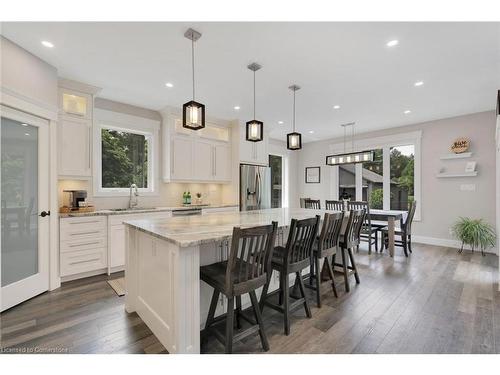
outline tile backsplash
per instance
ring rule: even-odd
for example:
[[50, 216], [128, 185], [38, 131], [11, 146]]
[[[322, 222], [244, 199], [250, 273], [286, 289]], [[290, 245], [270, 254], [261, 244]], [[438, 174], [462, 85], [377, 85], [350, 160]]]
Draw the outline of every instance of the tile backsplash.
[[[229, 198], [224, 199], [224, 185], [220, 184], [173, 183], [159, 183], [159, 194], [155, 196], [139, 196], [139, 205], [146, 207], [178, 206], [182, 204], [182, 196], [184, 191], [190, 191], [194, 199], [196, 193], [202, 193], [202, 202], [214, 205], [221, 204], [237, 204], [237, 202], [228, 201]], [[92, 193], [92, 182], [85, 180], [60, 180], [58, 186], [59, 207], [60, 206], [69, 204], [69, 194], [63, 193], [63, 190], [87, 190], [88, 194], [87, 201], [98, 209], [120, 208], [128, 205], [129, 197], [95, 197]]]

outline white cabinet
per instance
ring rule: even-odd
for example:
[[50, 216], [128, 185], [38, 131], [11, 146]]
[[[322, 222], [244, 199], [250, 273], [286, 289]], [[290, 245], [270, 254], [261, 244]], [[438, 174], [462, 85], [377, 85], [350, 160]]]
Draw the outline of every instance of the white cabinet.
[[120, 215], [110, 215], [108, 221], [108, 254], [109, 261], [108, 274], [114, 272], [123, 270], [125, 265], [125, 251], [126, 241], [125, 236], [126, 234], [124, 221], [133, 220], [161, 218], [166, 218], [171, 217], [171, 211], [163, 211], [161, 212], [153, 212], [132, 214]]
[[193, 175], [193, 141], [191, 138], [178, 136], [172, 139], [171, 146], [171, 176], [173, 180], [190, 180]]
[[222, 144], [217, 144], [213, 146], [214, 160], [214, 180], [219, 181], [231, 181], [231, 148], [226, 145]]
[[259, 142], [250, 142], [245, 139], [245, 132], [242, 130], [240, 130], [239, 147], [240, 145], [240, 162], [250, 164], [263, 165], [267, 166], [269, 162], [268, 149], [268, 138], [267, 134], [264, 134], [264, 139]]
[[83, 119], [78, 119], [64, 116], [60, 116], [58, 126], [58, 173], [60, 176], [75, 177], [91, 177], [91, 140], [92, 134], [91, 121]]
[[196, 180], [207, 181], [214, 179], [214, 163], [213, 146], [211, 142], [207, 141], [200, 141], [195, 141], [193, 169], [195, 173], [190, 177]]

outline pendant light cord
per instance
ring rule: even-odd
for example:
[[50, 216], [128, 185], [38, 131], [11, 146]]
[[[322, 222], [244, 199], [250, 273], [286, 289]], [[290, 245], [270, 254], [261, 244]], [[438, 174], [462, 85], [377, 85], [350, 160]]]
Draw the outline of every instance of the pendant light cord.
[[295, 125], [296, 109], [296, 101], [295, 97], [296, 91], [294, 88], [293, 103], [293, 132], [295, 132]]
[[256, 114], [255, 116], [256, 110], [256, 86], [255, 69], [253, 72], [253, 82], [254, 90], [253, 94], [254, 108], [253, 115], [254, 121], [256, 118]]
[[194, 32], [191, 36], [192, 44], [192, 77], [193, 95], [193, 101], [195, 101], [195, 71], [194, 52]]

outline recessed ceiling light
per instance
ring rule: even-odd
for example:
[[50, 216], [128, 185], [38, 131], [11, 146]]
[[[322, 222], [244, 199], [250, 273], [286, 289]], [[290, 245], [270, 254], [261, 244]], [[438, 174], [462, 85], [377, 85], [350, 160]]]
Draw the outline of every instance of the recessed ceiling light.
[[42, 45], [48, 48], [53, 48], [54, 46], [54, 44], [48, 41], [45, 41], [45, 40], [41, 42]]
[[414, 86], [419, 87], [417, 86], [421, 86], [425, 83], [422, 81], [418, 81], [414, 83]]
[[386, 46], [389, 47], [393, 47], [399, 44], [399, 41], [397, 40], [392, 40], [388, 42], [387, 42]]
[[404, 114], [410, 114], [411, 112], [411, 110], [406, 110], [405, 109]]
[[285, 123], [282, 121], [278, 121], [278, 125], [279, 124], [281, 125]]
[[234, 110], [240, 110], [240, 106], [234, 106]]
[[29, 125], [25, 123], [20, 124], [25, 127], [26, 127]]
[[30, 134], [29, 133], [25, 133], [25, 136], [30, 136]]
[[314, 131], [310, 130], [312, 131], [309, 131], [309, 134], [314, 134]]
[[171, 88], [174, 86], [172, 83], [168, 82], [165, 84], [166, 87]]
[[336, 109], [340, 109], [340, 105], [334, 105], [333, 108]]

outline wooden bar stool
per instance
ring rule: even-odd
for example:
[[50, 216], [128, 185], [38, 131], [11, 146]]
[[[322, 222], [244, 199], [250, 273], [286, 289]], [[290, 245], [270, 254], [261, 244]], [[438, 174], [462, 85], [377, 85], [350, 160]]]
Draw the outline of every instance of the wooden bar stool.
[[[365, 210], [353, 210], [349, 212], [349, 218], [344, 231], [339, 240], [339, 245], [342, 259], [342, 263], [336, 263], [336, 256], [334, 253], [332, 261], [334, 267], [337, 266], [342, 267], [344, 279], [344, 285], [346, 293], [350, 291], [349, 281], [348, 278], [352, 270], [354, 274], [356, 282], [359, 285], [360, 281], [353, 254], [353, 249], [360, 245], [360, 234], [365, 215]], [[350, 265], [348, 265], [349, 259], [350, 261]]]
[[310, 199], [306, 199], [305, 202], [305, 208], [308, 209], [321, 209], [321, 206], [319, 198], [318, 200]]
[[[400, 228], [395, 230], [395, 236], [400, 236], [400, 240], [395, 239], [394, 244], [395, 246], [399, 246], [403, 248], [405, 256], [408, 257], [408, 251], [412, 254], [411, 241], [411, 229], [416, 209], [416, 201], [410, 202], [408, 214], [405, 221], [401, 219], [400, 224]], [[388, 248], [389, 239], [388, 238], [388, 227], [381, 228], [382, 238], [382, 243], [383, 245], [381, 251]]]
[[325, 200], [325, 206], [326, 210], [335, 211], [344, 211], [344, 205], [343, 201], [327, 200]]
[[[292, 219], [290, 225], [289, 234], [286, 246], [278, 246], [274, 248], [271, 264], [272, 268], [280, 273], [279, 304], [277, 305], [270, 302], [267, 294], [271, 278], [270, 277], [263, 289], [262, 295], [260, 303], [261, 307], [268, 306], [284, 314], [284, 331], [287, 336], [290, 332], [290, 312], [303, 305], [307, 317], [311, 318], [311, 312], [306, 298], [304, 284], [301, 275], [302, 270], [310, 266], [313, 244], [316, 237], [319, 224], [320, 216], [316, 215], [316, 217], [307, 219], [300, 220]], [[289, 274], [295, 273], [299, 287], [301, 296], [297, 298], [294, 302], [290, 303], [289, 280]]]
[[[255, 290], [265, 285], [269, 278], [271, 270], [270, 264], [277, 228], [277, 221], [269, 225], [243, 229], [236, 227], [233, 230], [232, 242], [228, 260], [205, 266], [200, 267], [200, 278], [215, 289], [213, 294], [205, 327], [205, 333], [212, 332], [218, 340], [222, 342], [225, 346], [226, 353], [231, 353], [233, 342], [238, 341], [258, 331], [265, 351], [270, 350], [262, 319], [260, 307], [256, 295]], [[241, 313], [241, 295], [249, 293], [256, 323]], [[239, 328], [240, 316], [253, 325], [245, 330], [234, 335], [234, 318], [235, 312], [234, 305], [236, 299], [237, 311], [236, 316]], [[228, 299], [227, 314], [214, 318], [217, 305], [221, 292]], [[213, 325], [224, 319], [226, 320], [225, 336], [220, 333]]]
[[372, 244], [375, 244], [375, 251], [378, 252], [378, 231], [387, 224], [372, 224], [370, 214], [368, 202], [364, 201], [349, 201], [348, 206], [349, 210], [365, 210], [364, 222], [362, 226], [360, 236], [360, 240], [368, 242], [369, 253], [371, 253], [372, 248]]
[[[334, 279], [333, 270], [328, 257], [332, 257], [337, 253], [339, 237], [342, 226], [344, 214], [343, 212], [330, 214], [325, 212], [321, 233], [313, 245], [313, 262], [311, 265], [311, 269], [308, 287], [316, 291], [316, 301], [319, 308], [321, 307], [321, 298], [320, 289], [321, 281], [320, 260], [325, 259], [324, 264], [327, 268], [329, 277], [332, 283], [332, 287], [335, 297], [338, 297]], [[315, 279], [315, 285], [313, 285], [313, 279]]]

